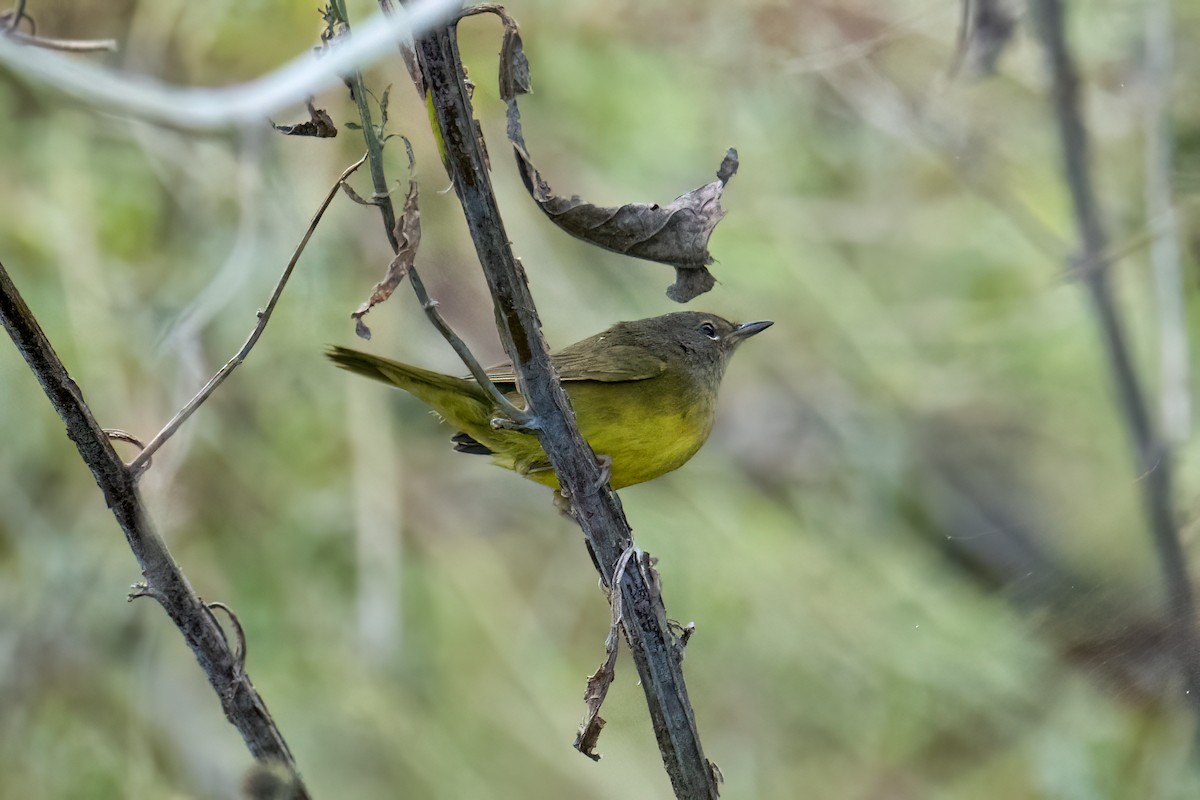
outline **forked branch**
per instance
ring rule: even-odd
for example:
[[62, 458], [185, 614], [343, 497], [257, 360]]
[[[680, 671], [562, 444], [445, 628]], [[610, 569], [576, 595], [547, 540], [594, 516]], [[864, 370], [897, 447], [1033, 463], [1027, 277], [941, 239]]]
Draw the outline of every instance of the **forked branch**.
[[238, 729], [253, 756], [260, 761], [283, 764], [294, 775], [292, 785], [297, 798], [309, 797], [298, 777], [291, 752], [244, 668], [239, 653], [233, 651], [209, 607], [197, 596], [154, 528], [137, 488], [135, 471], [125, 465], [115, 451], [108, 435], [94, 418], [79, 387], [73, 381], [5, 269], [0, 264], [0, 320], [66, 426], [67, 433], [93, 475], [140, 566], [145, 583], [136, 587], [129, 597], [150, 596], [157, 600], [183, 635], [217, 695], [228, 720]]
[[1062, 0], [1036, 0], [1033, 4], [1051, 78], [1053, 108], [1057, 121], [1067, 186], [1071, 196], [1080, 248], [1076, 265], [1078, 277], [1086, 288], [1101, 336], [1101, 342], [1124, 422], [1135, 456], [1138, 485], [1142, 490], [1144, 513], [1155, 547], [1167, 594], [1167, 618], [1173, 632], [1174, 650], [1184, 678], [1185, 693], [1195, 712], [1200, 717], [1200, 637], [1197, 632], [1195, 600], [1175, 517], [1170, 448], [1151, 416], [1109, 280], [1110, 259], [1106, 256], [1107, 236], [1091, 180], [1088, 133], [1080, 111], [1078, 74], [1065, 39]]
[[[513, 253], [504, 228], [475, 125], [453, 26], [439, 28], [417, 40], [416, 51], [438, 138], [443, 144], [445, 165], [461, 203], [492, 297], [501, 340], [520, 378], [521, 392], [540, 425], [539, 437], [571, 505], [605, 584], [612, 582], [620, 557], [632, 546], [632, 534], [616, 494], [605, 484], [603, 470], [576, 427], [573, 413], [552, 366], [523, 269]], [[619, 585], [611, 590], [620, 598], [622, 623], [646, 697], [663, 760], [678, 799], [709, 800], [718, 796], [717, 772], [704, 755], [682, 672], [681, 648], [670, 627], [654, 573], [647, 558], [639, 568], [622, 570]]]

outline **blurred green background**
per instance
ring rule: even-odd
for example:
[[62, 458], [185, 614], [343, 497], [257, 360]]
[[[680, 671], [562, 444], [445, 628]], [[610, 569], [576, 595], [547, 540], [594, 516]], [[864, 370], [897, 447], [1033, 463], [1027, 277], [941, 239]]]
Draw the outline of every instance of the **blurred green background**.
[[[621, 493], [640, 545], [658, 558], [669, 613], [698, 625], [685, 664], [701, 733], [730, 798], [1178, 798], [1200, 790], [1187, 768], [1192, 726], [1157, 619], [1163, 592], [1139, 507], [1137, 482], [1083, 292], [1064, 270], [1073, 237], [1038, 45], [1024, 24], [991, 78], [953, 72], [959, 4], [910, 0], [562, 3], [520, 0], [508, 7], [522, 25], [536, 93], [521, 102], [531, 156], [555, 190], [607, 205], [669, 199], [710, 179], [728, 145], [742, 156], [712, 246], [719, 285], [690, 307], [777, 324], [733, 360], [710, 444], [681, 471]], [[413, 399], [336, 371], [320, 355], [326, 343], [357, 344], [350, 317], [390, 258], [377, 215], [342, 198], [328, 212], [252, 357], [160, 453], [141, 485], [160, 531], [200, 595], [232, 606], [247, 631], [250, 670], [317, 798], [671, 798], [632, 665], [623, 653], [596, 764], [572, 751], [586, 677], [600, 662], [609, 613], [578, 531], [553, 511], [548, 490], [450, 450], [447, 431]], [[0, 254], [103, 424], [149, 438], [241, 344], [327, 187], [363, 151], [358, 133], [344, 129], [335, 141], [284, 138], [263, 127], [225, 136], [182, 133], [93, 110], [3, 71], [0, 86]], [[124, 602], [139, 570], [60, 423], [13, 347], [0, 344], [0, 797], [63, 798], [234, 798], [251, 760], [177, 632], [153, 601]], [[1084, 74], [1099, 191], [1120, 257], [1112, 273], [1141, 372], [1157, 405], [1160, 344], [1143, 186], [1149, 89], [1143, 3], [1072, 2], [1070, 37]], [[254, 78], [315, 44], [321, 23], [312, 3], [59, 0], [29, 4], [43, 35], [119, 39], [120, 54], [84, 57], [187, 85], [216, 85]], [[615, 322], [677, 310], [663, 294], [672, 270], [594, 250], [551, 227], [526, 196], [508, 153], [494, 75], [499, 25], [476, 17], [460, 29], [509, 235], [526, 267], [551, 346], [563, 346]], [[392, 126], [416, 147], [425, 235], [417, 263], [445, 314], [485, 362], [500, 359], [489, 298], [417, 98], [397, 56], [368, 72], [377, 93], [392, 83]], [[1200, 50], [1179, 48], [1172, 99], [1187, 317], [1196, 309], [1194, 194], [1200, 150]], [[373, 351], [457, 374], [461, 367], [404, 287], [369, 316]], [[1195, 551], [1196, 439], [1182, 430], [1177, 503], [1188, 551]], [[1176, 3], [1178, 41], [1200, 36], [1200, 5]], [[338, 124], [356, 119], [345, 91], [318, 96]], [[406, 160], [397, 139], [389, 150], [391, 180], [402, 186]]]

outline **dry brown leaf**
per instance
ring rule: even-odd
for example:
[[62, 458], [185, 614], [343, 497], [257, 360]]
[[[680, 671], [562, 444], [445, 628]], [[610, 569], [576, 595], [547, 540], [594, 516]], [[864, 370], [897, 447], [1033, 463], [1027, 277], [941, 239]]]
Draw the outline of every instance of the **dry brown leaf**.
[[[363, 321], [363, 317], [375, 306], [387, 300], [408, 273], [414, 262], [421, 238], [420, 215], [418, 200], [419, 193], [416, 178], [410, 178], [409, 187], [401, 213], [396, 220], [394, 232], [398, 248], [396, 254], [389, 264], [383, 279], [375, 285], [369, 297], [351, 316], [355, 321], [357, 334], [360, 338], [371, 339], [371, 331]], [[410, 143], [405, 139], [409, 157], [410, 175], [415, 163]]]
[[617, 253], [674, 266], [677, 271], [676, 282], [666, 292], [671, 299], [684, 303], [711, 289], [716, 282], [706, 267], [714, 261], [706, 246], [713, 231], [725, 214], [719, 202], [726, 182], [736, 171], [738, 164], [736, 150], [729, 149], [717, 174], [717, 179], [677, 198], [666, 206], [644, 203], [631, 203], [618, 207], [598, 207], [577, 197], [565, 198], [554, 194], [521, 146], [514, 142], [514, 149], [526, 187], [543, 212], [560, 228], [571, 235]]
[[573, 196], [568, 198], [556, 195], [532, 162], [524, 137], [516, 97], [531, 92], [530, 70], [517, 25], [502, 7], [490, 4], [472, 7], [467, 13], [495, 13], [504, 23], [504, 36], [500, 55], [499, 90], [508, 107], [507, 134], [513, 146], [519, 170], [529, 193], [552, 222], [570, 235], [620, 254], [671, 265], [676, 268], [676, 281], [667, 291], [669, 298], [684, 303], [711, 289], [716, 282], [707, 268], [714, 261], [707, 247], [711, 234], [724, 215], [719, 201], [725, 185], [738, 169], [737, 153], [731, 147], [718, 170], [716, 180], [680, 196], [665, 206], [652, 203], [631, 203], [615, 207], [600, 207]]
[[310, 120], [292, 125], [271, 124], [275, 130], [285, 135], [324, 138], [332, 138], [337, 136], [338, 131], [329, 114], [323, 109], [316, 108], [310, 99], [306, 104], [310, 115]]
[[594, 761], [599, 761], [600, 755], [595, 751], [599, 736], [606, 722], [599, 714], [600, 708], [615, 677], [615, 667], [617, 655], [617, 631], [619, 626], [613, 626], [606, 641], [606, 659], [588, 679], [584, 697], [588, 710], [578, 732], [574, 745], [575, 749]]
[[609, 590], [612, 613], [612, 621], [605, 642], [605, 659], [587, 681], [584, 698], [587, 706], [587, 711], [574, 743], [575, 749], [596, 762], [601, 758], [595, 751], [599, 735], [606, 721], [598, 714], [614, 678], [622, 619], [622, 604], [620, 586], [627, 565], [631, 557], [639, 551], [630, 545], [618, 560]]

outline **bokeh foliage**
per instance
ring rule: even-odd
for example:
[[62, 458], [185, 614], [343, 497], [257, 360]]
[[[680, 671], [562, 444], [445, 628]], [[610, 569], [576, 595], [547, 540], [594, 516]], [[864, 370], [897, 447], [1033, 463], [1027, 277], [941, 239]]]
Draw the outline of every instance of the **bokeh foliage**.
[[[934, 2], [556, 3], [530, 0], [509, 6], [522, 25], [536, 93], [521, 102], [531, 153], [554, 188], [604, 204], [669, 198], [706, 181], [728, 145], [742, 157], [712, 247], [719, 286], [690, 306], [777, 325], [738, 353], [726, 381], [714, 439], [684, 470], [621, 494], [641, 545], [659, 558], [669, 612], [699, 628], [687, 651], [687, 677], [707, 751], [726, 775], [725, 796], [743, 798], [1176, 798], [1196, 791], [1186, 769], [1191, 725], [1153, 632], [1162, 591], [1139, 512], [1136, 483], [1086, 305], [1065, 267], [1072, 236], [1036, 41], [1021, 31], [993, 77], [952, 76], [958, 4]], [[375, 213], [339, 200], [321, 225], [264, 338], [245, 365], [157, 457], [142, 486], [161, 531], [200, 595], [233, 606], [249, 637], [249, 667], [317, 797], [669, 798], [632, 665], [620, 662], [596, 765], [570, 750], [586, 675], [600, 660], [608, 613], [577, 530], [556, 515], [544, 489], [449, 450], [446, 431], [414, 401], [334, 371], [319, 355], [325, 343], [353, 343], [352, 312], [388, 263], [387, 245]], [[0, 254], [103, 423], [149, 437], [241, 342], [325, 189], [362, 150], [352, 130], [331, 141], [288, 140], [267, 130], [203, 137], [111, 117], [4, 74], [0, 88]], [[0, 350], [0, 797], [232, 797], [250, 759], [169, 620], [150, 601], [123, 602], [137, 568], [60, 424], [14, 350]], [[1113, 272], [1143, 374], [1156, 395], [1158, 331], [1145, 243], [1143, 5], [1072, 2], [1071, 41], [1081, 62], [1103, 205], [1123, 254]], [[320, 18], [303, 3], [30, 3], [43, 34], [119, 38], [115, 64], [191, 85], [252, 78], [314, 43]], [[567, 344], [612, 322], [676, 310], [662, 294], [670, 269], [599, 252], [552, 229], [524, 195], [505, 145], [494, 76], [498, 26], [473, 18], [461, 31], [510, 237], [529, 274], [551, 344]], [[377, 92], [392, 83], [392, 121], [416, 146], [425, 234], [418, 265], [446, 315], [486, 362], [500, 358], [482, 278], [423, 116], [397, 57], [369, 71]], [[1173, 99], [1189, 316], [1195, 307], [1196, 49], [1179, 48]], [[404, 287], [370, 316], [375, 351], [456, 373], [460, 369]], [[1194, 545], [1195, 446], [1182, 446], [1178, 503], [1188, 546]], [[1176, 4], [1178, 41], [1200, 34], [1200, 6]], [[318, 97], [339, 124], [355, 118], [344, 92]], [[392, 179], [403, 186], [405, 154], [392, 147]]]

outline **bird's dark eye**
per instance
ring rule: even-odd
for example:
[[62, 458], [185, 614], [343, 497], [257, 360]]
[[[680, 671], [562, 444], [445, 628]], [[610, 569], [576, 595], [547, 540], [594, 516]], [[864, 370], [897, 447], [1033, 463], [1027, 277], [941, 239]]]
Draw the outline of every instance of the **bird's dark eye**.
[[710, 322], [704, 322], [699, 327], [699, 331], [711, 339], [715, 340], [718, 338], [715, 326]]

